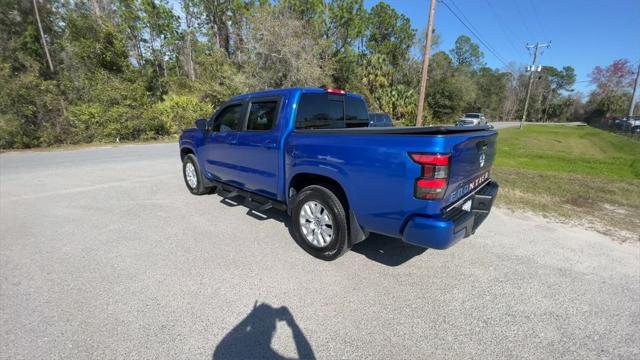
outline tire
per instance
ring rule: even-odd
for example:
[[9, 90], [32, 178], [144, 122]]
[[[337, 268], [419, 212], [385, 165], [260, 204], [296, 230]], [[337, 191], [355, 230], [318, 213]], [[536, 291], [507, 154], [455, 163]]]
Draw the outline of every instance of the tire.
[[205, 186], [202, 176], [202, 174], [199, 168], [196, 158], [193, 154], [187, 154], [183, 159], [183, 177], [187, 188], [192, 194], [197, 195], [201, 195], [206, 194], [211, 190]]
[[[335, 260], [349, 250], [349, 245], [347, 219], [345, 208], [340, 200], [329, 187], [318, 185], [313, 185], [305, 188], [298, 193], [292, 210], [291, 223], [294, 239], [308, 253], [317, 258], [327, 261]], [[331, 236], [327, 236], [330, 228]]]

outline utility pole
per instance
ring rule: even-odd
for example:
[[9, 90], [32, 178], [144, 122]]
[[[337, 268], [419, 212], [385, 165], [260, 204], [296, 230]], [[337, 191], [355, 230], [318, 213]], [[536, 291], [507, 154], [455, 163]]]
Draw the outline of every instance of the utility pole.
[[636, 99], [636, 95], [640, 73], [640, 63], [639, 63], [633, 87], [631, 102], [629, 110], [629, 119], [633, 116], [633, 112], [635, 107]]
[[424, 104], [426, 92], [426, 88], [428, 77], [428, 72], [430, 53], [431, 48], [432, 44], [433, 22], [435, 13], [435, 6], [436, 0], [430, 0], [430, 9], [427, 28], [426, 33], [426, 43], [424, 51], [424, 56], [422, 70], [422, 76], [420, 86], [420, 92], [418, 101], [418, 105], [416, 123], [418, 127], [423, 125], [423, 116]]
[[37, 5], [36, 0], [33, 0], [33, 4], [36, 18], [40, 34], [41, 41], [44, 49], [47, 61], [49, 68], [52, 73], [54, 72], [54, 69], [51, 58], [49, 54], [48, 48], [43, 30], [40, 19]]
[[523, 126], [526, 119], [529, 100], [532, 84], [534, 72], [540, 71], [540, 67], [536, 68], [536, 64], [538, 53], [540, 48], [547, 48], [551, 46], [551, 43], [541, 44], [537, 41], [536, 44], [527, 44], [526, 47], [528, 49], [534, 48], [534, 54], [532, 64], [529, 68], [530, 71], [528, 84], [526, 94], [523, 115], [519, 127], [521, 130]]

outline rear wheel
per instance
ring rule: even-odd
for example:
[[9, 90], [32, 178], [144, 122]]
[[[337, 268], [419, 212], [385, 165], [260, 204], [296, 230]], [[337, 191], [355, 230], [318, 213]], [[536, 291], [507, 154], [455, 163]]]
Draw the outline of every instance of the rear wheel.
[[297, 195], [292, 211], [292, 226], [295, 239], [302, 248], [314, 257], [329, 261], [337, 259], [349, 249], [347, 220], [344, 206], [335, 194], [329, 188], [318, 185], [313, 185], [305, 188]]
[[195, 195], [201, 195], [205, 194], [209, 192], [209, 188], [205, 186], [202, 177], [202, 175], [195, 157], [193, 154], [187, 154], [183, 159], [183, 176], [187, 187], [190, 192]]

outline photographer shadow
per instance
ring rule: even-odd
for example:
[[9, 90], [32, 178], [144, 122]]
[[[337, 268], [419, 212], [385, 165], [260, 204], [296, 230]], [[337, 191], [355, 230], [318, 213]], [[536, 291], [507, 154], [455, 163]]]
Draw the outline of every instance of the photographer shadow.
[[287, 307], [274, 308], [268, 304], [255, 304], [251, 312], [230, 331], [225, 336], [216, 347], [212, 356], [212, 360], [243, 359], [267, 359], [280, 360], [288, 358], [280, 354], [272, 348], [271, 344], [275, 334], [278, 321], [284, 321], [291, 331], [299, 359], [316, 359], [311, 346]]

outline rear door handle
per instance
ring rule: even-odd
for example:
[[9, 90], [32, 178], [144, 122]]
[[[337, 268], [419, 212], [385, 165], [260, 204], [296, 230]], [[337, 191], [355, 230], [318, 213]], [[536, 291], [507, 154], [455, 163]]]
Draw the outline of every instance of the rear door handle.
[[266, 148], [276, 148], [276, 144], [271, 140], [267, 140], [263, 142], [262, 146]]

